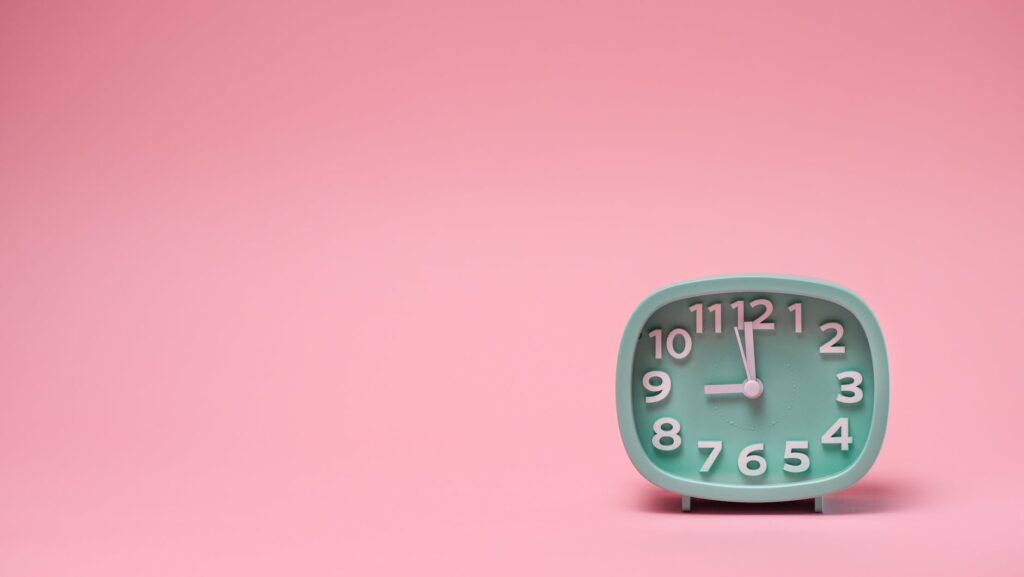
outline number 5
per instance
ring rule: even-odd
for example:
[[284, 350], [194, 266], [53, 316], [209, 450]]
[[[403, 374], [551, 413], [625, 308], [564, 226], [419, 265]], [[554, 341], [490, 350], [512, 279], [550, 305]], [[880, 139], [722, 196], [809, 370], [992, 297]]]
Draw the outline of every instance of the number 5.
[[807, 471], [810, 465], [810, 461], [808, 455], [796, 452], [797, 449], [807, 450], [809, 446], [808, 441], [787, 441], [785, 446], [784, 461], [795, 459], [799, 464], [793, 465], [785, 462], [783, 466], [784, 471], [792, 473], [798, 473]]

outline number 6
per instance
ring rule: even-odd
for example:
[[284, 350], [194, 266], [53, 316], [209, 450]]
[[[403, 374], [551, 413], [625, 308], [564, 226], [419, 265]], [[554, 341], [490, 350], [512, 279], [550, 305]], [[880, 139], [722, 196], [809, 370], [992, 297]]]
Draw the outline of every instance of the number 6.
[[[743, 475], [753, 477], [760, 476], [765, 473], [767, 466], [764, 456], [751, 454], [756, 451], [764, 451], [764, 443], [757, 443], [748, 446], [742, 450], [739, 456], [738, 461], [739, 470]], [[757, 466], [751, 467], [749, 463], [753, 463]]]

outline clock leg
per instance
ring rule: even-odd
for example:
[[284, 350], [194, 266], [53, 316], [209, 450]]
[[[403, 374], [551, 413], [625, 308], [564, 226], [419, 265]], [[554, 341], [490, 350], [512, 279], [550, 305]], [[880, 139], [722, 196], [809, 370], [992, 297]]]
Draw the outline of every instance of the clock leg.
[[692, 504], [691, 497], [683, 495], [682, 500], [681, 507], [683, 512], [692, 512]]
[[815, 513], [824, 513], [824, 499], [823, 495], [818, 497], [815, 497], [814, 502], [814, 509]]

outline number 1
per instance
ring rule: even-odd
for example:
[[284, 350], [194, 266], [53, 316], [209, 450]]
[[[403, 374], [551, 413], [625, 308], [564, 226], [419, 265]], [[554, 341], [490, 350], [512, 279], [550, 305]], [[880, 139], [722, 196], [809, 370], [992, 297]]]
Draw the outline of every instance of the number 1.
[[721, 303], [717, 303], [708, 307], [709, 312], [714, 313], [714, 332], [717, 334], [721, 334], [722, 330], [722, 307]]
[[792, 311], [794, 316], [795, 333], [800, 334], [802, 333], [802, 303], [798, 303], [791, 304], [788, 308], [788, 310]]
[[731, 303], [731, 308], [736, 309], [737, 313], [737, 326], [742, 328], [744, 324], [744, 306], [745, 304], [743, 300], [738, 300]]
[[703, 305], [700, 303], [690, 306], [689, 310], [695, 314], [695, 318], [696, 334], [703, 334]]

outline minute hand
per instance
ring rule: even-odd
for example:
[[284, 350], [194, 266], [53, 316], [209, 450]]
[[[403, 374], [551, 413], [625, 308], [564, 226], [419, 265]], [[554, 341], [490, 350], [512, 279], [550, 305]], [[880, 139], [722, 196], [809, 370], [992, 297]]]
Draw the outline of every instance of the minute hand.
[[754, 341], [754, 337], [753, 322], [744, 322], [745, 357], [748, 364], [748, 378], [752, 380], [756, 380], [756, 365]]
[[740, 354], [747, 380], [754, 380], [754, 372], [751, 365], [748, 360], [748, 355], [745, 349], [743, 341], [741, 340], [738, 327], [734, 327], [734, 331], [739, 348]]

